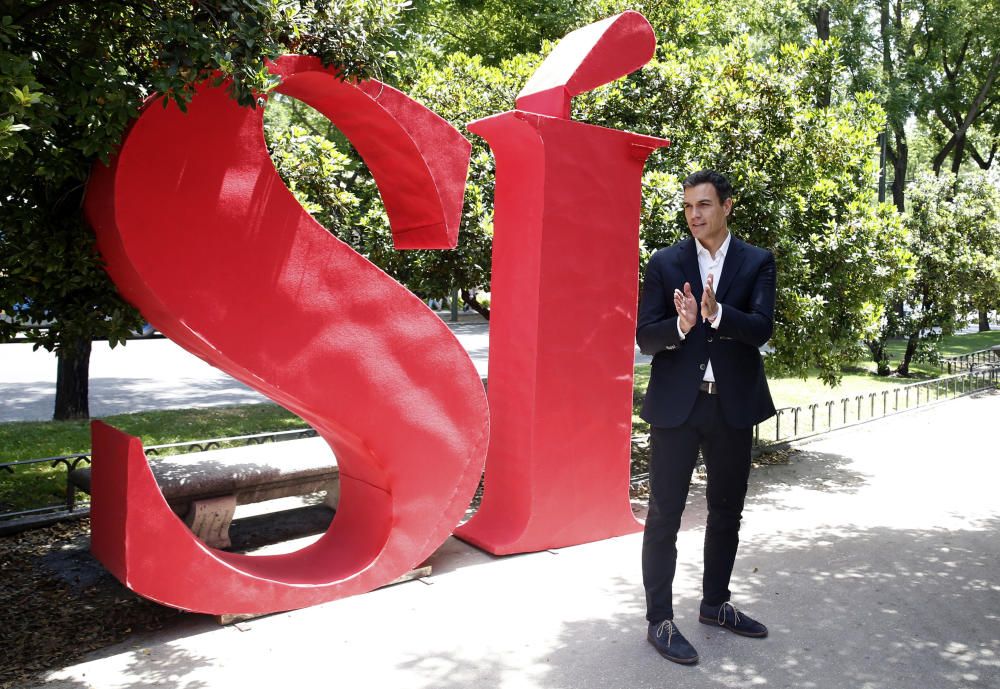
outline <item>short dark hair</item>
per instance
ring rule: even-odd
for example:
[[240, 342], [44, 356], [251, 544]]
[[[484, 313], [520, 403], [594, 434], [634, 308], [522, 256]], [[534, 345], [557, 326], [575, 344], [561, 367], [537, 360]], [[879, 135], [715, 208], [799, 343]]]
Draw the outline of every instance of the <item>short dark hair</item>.
[[726, 199], [731, 198], [733, 193], [732, 187], [728, 179], [722, 174], [709, 169], [705, 169], [691, 174], [683, 180], [682, 187], [686, 189], [708, 183], [712, 184], [716, 189], [720, 203], [724, 203]]

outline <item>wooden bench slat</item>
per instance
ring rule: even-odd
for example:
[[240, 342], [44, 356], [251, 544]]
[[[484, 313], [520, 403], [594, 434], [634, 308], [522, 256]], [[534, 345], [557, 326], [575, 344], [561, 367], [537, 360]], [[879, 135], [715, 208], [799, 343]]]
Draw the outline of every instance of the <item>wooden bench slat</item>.
[[[322, 437], [176, 455], [150, 461], [151, 470], [165, 497], [169, 500], [191, 497], [235, 493], [265, 484], [300, 481], [311, 477], [328, 479], [338, 474], [336, 458]], [[80, 467], [70, 472], [70, 481], [81, 490], [90, 493], [91, 467]]]
[[[321, 437], [176, 455], [150, 461], [150, 468], [165, 498], [173, 511], [183, 517], [198, 537], [213, 547], [229, 547], [228, 531], [235, 506], [286, 497], [327, 491], [326, 504], [335, 510], [339, 497], [339, 470], [335, 456]], [[73, 486], [89, 493], [91, 489], [91, 467], [81, 467], [70, 472], [69, 480]]]

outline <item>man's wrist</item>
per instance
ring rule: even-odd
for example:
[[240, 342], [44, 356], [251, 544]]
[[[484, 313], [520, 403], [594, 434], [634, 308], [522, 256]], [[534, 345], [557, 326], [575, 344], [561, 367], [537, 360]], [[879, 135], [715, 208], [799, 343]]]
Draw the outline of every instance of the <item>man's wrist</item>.
[[723, 309], [723, 305], [720, 303], [716, 303], [715, 311], [710, 318], [706, 319], [712, 329], [717, 329], [720, 327], [721, 321], [721, 317]]

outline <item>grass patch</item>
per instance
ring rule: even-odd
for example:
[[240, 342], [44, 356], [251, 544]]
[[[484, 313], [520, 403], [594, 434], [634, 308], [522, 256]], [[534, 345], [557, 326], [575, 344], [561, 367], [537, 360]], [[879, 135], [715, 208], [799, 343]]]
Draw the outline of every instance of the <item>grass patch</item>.
[[911, 378], [876, 376], [873, 364], [870, 370], [866, 367], [859, 366], [844, 373], [838, 386], [830, 387], [814, 376], [806, 379], [792, 378], [769, 378], [768, 383], [776, 408], [804, 406], [814, 403], [832, 400], [840, 401], [844, 398], [853, 398], [858, 395], [889, 390], [936, 377], [941, 374], [939, 369], [930, 366], [928, 370], [914, 371], [911, 365]]
[[[911, 366], [912, 376], [908, 378], [876, 376], [874, 365], [860, 364], [845, 373], [837, 386], [831, 388], [816, 376], [816, 371], [811, 371], [808, 378], [786, 377], [768, 377], [769, 388], [776, 408], [801, 407], [805, 410], [808, 405], [833, 400], [840, 404], [842, 399], [849, 398], [853, 403], [856, 396], [890, 390], [941, 375], [940, 369], [931, 366], [918, 368]], [[636, 367], [635, 384], [635, 395], [636, 403], [633, 415], [633, 433], [648, 433], [648, 425], [639, 418], [638, 414], [650, 374], [650, 364], [641, 364]]]
[[983, 332], [943, 337], [940, 344], [941, 355], [945, 357], [956, 356], [986, 349], [1000, 345], [1000, 330], [994, 330]]
[[[988, 349], [1000, 344], [1000, 331], [993, 331], [948, 336], [941, 339], [937, 347], [942, 358], [958, 356]], [[902, 360], [906, 347], [906, 339], [895, 339], [887, 342], [886, 351], [890, 359], [889, 364], [894, 369]], [[946, 370], [933, 364], [915, 359], [910, 364], [911, 373], [933, 377], [946, 374]], [[875, 368], [874, 364], [870, 362], [865, 362], [858, 365], [873, 372]]]
[[[145, 446], [301, 428], [306, 425], [302, 420], [276, 404], [251, 404], [238, 406], [152, 411], [110, 416], [101, 420], [132, 435], [140, 437]], [[0, 422], [0, 462], [59, 456], [90, 452], [89, 421]], [[26, 509], [59, 503], [65, 499], [65, 467], [41, 464], [15, 468], [14, 473], [0, 472], [0, 511]]]
[[[823, 426], [831, 413], [825, 403], [834, 400], [832, 413], [835, 420], [844, 418], [844, 398], [849, 400], [846, 406], [848, 419], [858, 416], [857, 396], [862, 396], [862, 418], [871, 413], [872, 405], [871, 394], [876, 393], [875, 406], [876, 412], [881, 410], [883, 402], [890, 406], [896, 401], [893, 393], [883, 399], [882, 392], [947, 375], [947, 369], [928, 362], [912, 361], [910, 367], [911, 375], [905, 378], [896, 376], [883, 377], [876, 375], [875, 363], [863, 361], [844, 371], [840, 384], [834, 387], [828, 386], [817, 377], [817, 371], [810, 371], [806, 378], [768, 376], [769, 386], [776, 408], [801, 407], [800, 421], [808, 428], [812, 421], [808, 404], [820, 403], [817, 427]], [[942, 357], [958, 356], [1000, 345], [1000, 330], [943, 337], [939, 346]], [[648, 426], [638, 415], [649, 378], [651, 367], [647, 364], [639, 364], [635, 372], [635, 405], [633, 411], [633, 433], [648, 433]], [[886, 343], [892, 368], [902, 360], [907, 341], [900, 339]], [[772, 419], [761, 426], [761, 438], [772, 437], [776, 431], [776, 421]], [[782, 438], [792, 422], [789, 418], [783, 418]]]

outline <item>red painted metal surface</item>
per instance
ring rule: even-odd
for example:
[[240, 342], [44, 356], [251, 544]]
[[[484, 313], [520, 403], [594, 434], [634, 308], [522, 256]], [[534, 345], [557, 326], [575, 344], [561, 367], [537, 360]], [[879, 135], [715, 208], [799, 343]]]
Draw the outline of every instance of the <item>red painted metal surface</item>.
[[[85, 206], [110, 273], [122, 292], [156, 327], [183, 346], [302, 416], [329, 442], [340, 462], [341, 506], [329, 531], [317, 543], [289, 555], [254, 557], [212, 550], [196, 539], [170, 511], [149, 470], [139, 441], [100, 423], [94, 423], [93, 551], [117, 577], [142, 595], [176, 607], [213, 613], [261, 613], [311, 605], [384, 585], [420, 562], [446, 538], [462, 515], [479, 477], [493, 419], [483, 507], [456, 535], [494, 553], [525, 552], [598, 540], [639, 530], [627, 502], [641, 173], [647, 156], [667, 141], [568, 120], [572, 96], [637, 69], [652, 56], [656, 40], [642, 15], [630, 11], [568, 35], [518, 97], [518, 110], [474, 122], [469, 128], [490, 141], [497, 163], [490, 361], [490, 411], [474, 367], [448, 329], [418, 299], [311, 220], [275, 173], [262, 138], [262, 112], [238, 108], [221, 87], [201, 86], [186, 115], [171, 107], [147, 107], [110, 166], [95, 168]], [[400, 249], [455, 246], [470, 144], [444, 122], [402, 94], [374, 81], [353, 86], [310, 58], [286, 57], [273, 66], [282, 79], [280, 91], [305, 101], [329, 117], [351, 140], [375, 175]]]
[[550, 55], [518, 99], [518, 110], [475, 121], [468, 128], [488, 141], [497, 159], [489, 365], [489, 392], [492, 438], [486, 465], [485, 492], [480, 510], [455, 535], [495, 554], [536, 551], [594, 541], [639, 530], [628, 500], [634, 341], [637, 300], [641, 177], [646, 157], [667, 140], [598, 127], [566, 119], [571, 95], [624, 75], [651, 59], [655, 45], [652, 29], [642, 15], [630, 11], [571, 33]]
[[[317, 224], [292, 196], [273, 167], [263, 139], [262, 111], [238, 107], [224, 89], [202, 84], [185, 114], [154, 99], [135, 123], [110, 167], [97, 166], [89, 186], [85, 208], [109, 272], [121, 291], [163, 334], [304, 418], [332, 446], [340, 464], [341, 504], [330, 530], [316, 543], [292, 554], [253, 557], [214, 550], [199, 542], [169, 510], [142, 454], [140, 442], [102, 424], [94, 423], [92, 548], [101, 561], [135, 592], [175, 607], [209, 613], [261, 613], [303, 607], [384, 586], [422, 561], [449, 535], [464, 513], [478, 482], [489, 436], [488, 410], [482, 384], [468, 356], [445, 325], [419, 299]], [[397, 248], [455, 246], [470, 144], [444, 121], [404, 95], [378, 82], [349, 84], [311, 58], [286, 57], [273, 66], [283, 81], [278, 91], [303, 100], [331, 119], [358, 149], [376, 179], [392, 225]]]
[[645, 17], [635, 11], [627, 11], [618, 15], [587, 25], [570, 33], [561, 40], [519, 93], [516, 102], [517, 109], [566, 119], [570, 117], [571, 100], [574, 96], [615, 80], [640, 68], [652, 58], [656, 46], [655, 34]]

